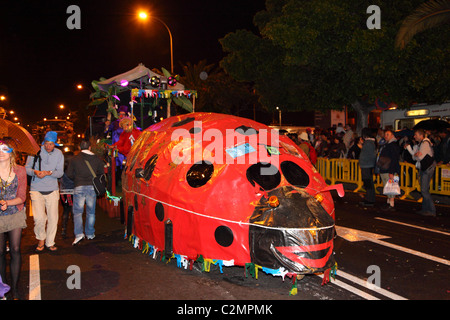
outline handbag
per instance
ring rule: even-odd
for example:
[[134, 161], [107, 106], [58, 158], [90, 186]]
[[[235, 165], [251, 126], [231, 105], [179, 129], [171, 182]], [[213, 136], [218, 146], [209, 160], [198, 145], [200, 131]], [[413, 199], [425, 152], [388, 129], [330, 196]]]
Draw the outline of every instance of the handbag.
[[384, 170], [390, 169], [389, 168], [391, 163], [391, 159], [388, 157], [384, 156], [380, 156], [377, 161], [376, 166], [381, 169]]
[[383, 189], [383, 194], [386, 195], [392, 195], [390, 196], [400, 195], [401, 193], [400, 188], [398, 183], [391, 179], [389, 179]]
[[434, 157], [432, 157], [428, 154], [426, 154], [424, 158], [420, 161], [420, 170], [423, 171], [427, 170], [433, 163], [434, 161]]
[[[427, 170], [434, 162], [434, 157], [429, 155], [430, 154], [426, 154], [420, 162], [420, 170], [423, 171]], [[430, 141], [426, 139], [421, 142], [426, 142], [430, 144], [430, 148], [432, 148], [432, 145]]]
[[90, 164], [86, 159], [85, 161], [93, 177], [92, 181], [96, 195], [99, 197], [103, 196], [106, 192], [107, 188], [107, 179], [106, 174], [102, 174], [98, 176], [95, 173], [92, 168]]

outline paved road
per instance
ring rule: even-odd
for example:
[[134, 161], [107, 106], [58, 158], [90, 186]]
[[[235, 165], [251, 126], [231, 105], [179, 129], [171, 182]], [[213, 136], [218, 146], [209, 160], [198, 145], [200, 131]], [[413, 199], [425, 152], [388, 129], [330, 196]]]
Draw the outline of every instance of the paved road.
[[335, 241], [335, 254], [339, 269], [335, 280], [323, 287], [321, 276], [307, 276], [299, 282], [297, 295], [289, 296], [292, 280], [264, 274], [260, 271], [257, 280], [245, 275], [244, 267], [224, 267], [223, 274], [213, 265], [209, 273], [199, 272], [200, 266], [194, 266], [192, 271], [178, 268], [174, 259], [168, 263], [153, 259], [132, 246], [130, 242], [124, 239], [124, 227], [118, 219], [109, 219], [105, 213], [98, 210], [96, 228], [97, 237], [93, 240], [82, 242], [79, 246], [71, 247], [72, 238], [62, 239], [58, 233], [57, 244], [60, 248], [56, 253], [46, 252], [39, 254], [34, 253], [35, 244], [32, 218], [29, 218], [29, 227], [24, 231], [22, 244], [23, 264], [20, 284], [22, 299], [62, 300], [176, 300], [180, 303], [185, 300], [281, 300], [290, 301], [305, 300], [430, 299], [448, 300], [450, 296], [450, 207], [439, 205], [437, 210], [442, 214], [435, 218], [415, 215], [411, 210], [420, 206], [416, 203], [407, 201], [397, 201], [397, 211], [387, 213], [379, 209], [386, 198], [378, 197], [376, 207], [365, 209], [358, 206], [359, 195], [348, 192], [343, 199], [336, 199], [336, 222], [338, 235]]

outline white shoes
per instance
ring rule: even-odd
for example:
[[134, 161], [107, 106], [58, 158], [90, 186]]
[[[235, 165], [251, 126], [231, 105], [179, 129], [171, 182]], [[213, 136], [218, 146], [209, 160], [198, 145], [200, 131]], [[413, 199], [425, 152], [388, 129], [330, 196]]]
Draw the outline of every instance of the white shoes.
[[83, 233], [82, 235], [76, 236], [75, 239], [72, 244], [74, 246], [80, 243], [85, 237], [85, 236]]

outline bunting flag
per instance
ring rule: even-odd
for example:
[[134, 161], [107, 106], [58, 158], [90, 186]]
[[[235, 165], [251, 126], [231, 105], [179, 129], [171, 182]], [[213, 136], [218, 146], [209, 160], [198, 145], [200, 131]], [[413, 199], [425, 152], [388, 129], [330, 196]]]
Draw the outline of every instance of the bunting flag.
[[297, 295], [298, 291], [297, 281], [297, 277], [295, 277], [297, 276], [293, 277], [293, 285], [289, 293], [290, 296]]
[[[195, 259], [191, 259], [184, 255], [174, 254], [170, 257], [166, 257], [163, 250], [160, 250], [149, 243], [140, 239], [135, 235], [131, 235], [128, 237], [125, 230], [124, 238], [129, 240], [133, 245], [136, 248], [142, 252], [151, 256], [156, 260], [158, 252], [161, 253], [160, 260], [164, 262], [169, 263], [173, 257], [177, 262], [177, 267], [192, 270], [194, 262], [200, 263], [202, 272], [210, 272], [211, 265], [217, 265], [221, 274], [223, 274], [223, 266], [227, 267], [234, 266], [234, 260], [227, 261], [227, 260], [205, 258], [201, 255]], [[245, 263], [245, 278], [249, 275], [258, 281], [258, 270], [260, 269], [265, 273], [274, 276], [281, 276], [284, 282], [286, 276], [292, 278], [292, 286], [289, 292], [289, 295], [298, 295], [298, 274], [289, 272], [282, 267], [278, 269], [272, 269], [260, 266], [254, 263]], [[330, 282], [330, 277], [336, 280], [337, 264], [336, 262], [333, 267], [326, 270], [323, 277], [322, 286]]]
[[197, 97], [197, 91], [193, 90], [174, 90], [166, 89], [168, 90], [147, 89], [132, 89], [131, 91], [131, 95], [132, 101], [135, 97], [142, 98], [140, 97], [151, 98], [166, 98], [185, 96], [189, 98], [193, 97]]

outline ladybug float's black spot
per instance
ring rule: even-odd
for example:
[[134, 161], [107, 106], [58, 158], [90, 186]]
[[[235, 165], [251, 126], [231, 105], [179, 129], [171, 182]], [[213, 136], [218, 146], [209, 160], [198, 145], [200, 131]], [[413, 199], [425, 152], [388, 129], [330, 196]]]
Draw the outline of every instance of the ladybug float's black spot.
[[249, 136], [251, 135], [258, 134], [258, 131], [255, 129], [254, 128], [243, 125], [242, 126], [235, 128], [235, 131], [243, 135]]
[[138, 178], [143, 178], [144, 174], [144, 169], [140, 168], [137, 168], [135, 171], [135, 177]]
[[157, 162], [158, 158], [159, 157], [155, 154], [147, 161], [144, 168], [143, 177], [147, 182], [151, 177]]
[[155, 206], [155, 214], [158, 220], [162, 222], [164, 219], [164, 207], [159, 201]]
[[295, 163], [291, 161], [285, 161], [281, 163], [280, 167], [283, 174], [288, 182], [293, 185], [299, 187], [307, 187], [310, 181], [308, 174], [305, 171], [305, 170]]
[[134, 205], [135, 211], [138, 211], [138, 199], [136, 194], [135, 193], [134, 200]]
[[215, 231], [214, 235], [215, 237], [216, 242], [220, 245], [224, 247], [228, 247], [233, 243], [234, 237], [232, 230], [229, 227], [225, 226], [219, 226]]
[[197, 127], [194, 127], [190, 129], [189, 132], [190, 134], [194, 134], [199, 133], [201, 132], [201, 128]]
[[247, 169], [246, 175], [249, 182], [255, 187], [255, 182], [265, 190], [270, 190], [276, 188], [280, 184], [281, 180], [281, 175], [276, 167], [269, 163], [263, 163], [259, 162], [251, 166]]
[[201, 161], [201, 162], [194, 164], [189, 170], [186, 175], [186, 179], [188, 183], [191, 187], [196, 188], [200, 187], [206, 184], [211, 178], [214, 171], [214, 167], [212, 163], [205, 161]]
[[191, 117], [189, 117], [185, 119], [177, 122], [173, 124], [172, 123], [172, 127], [179, 127], [191, 122], [195, 121], [195, 118]]

